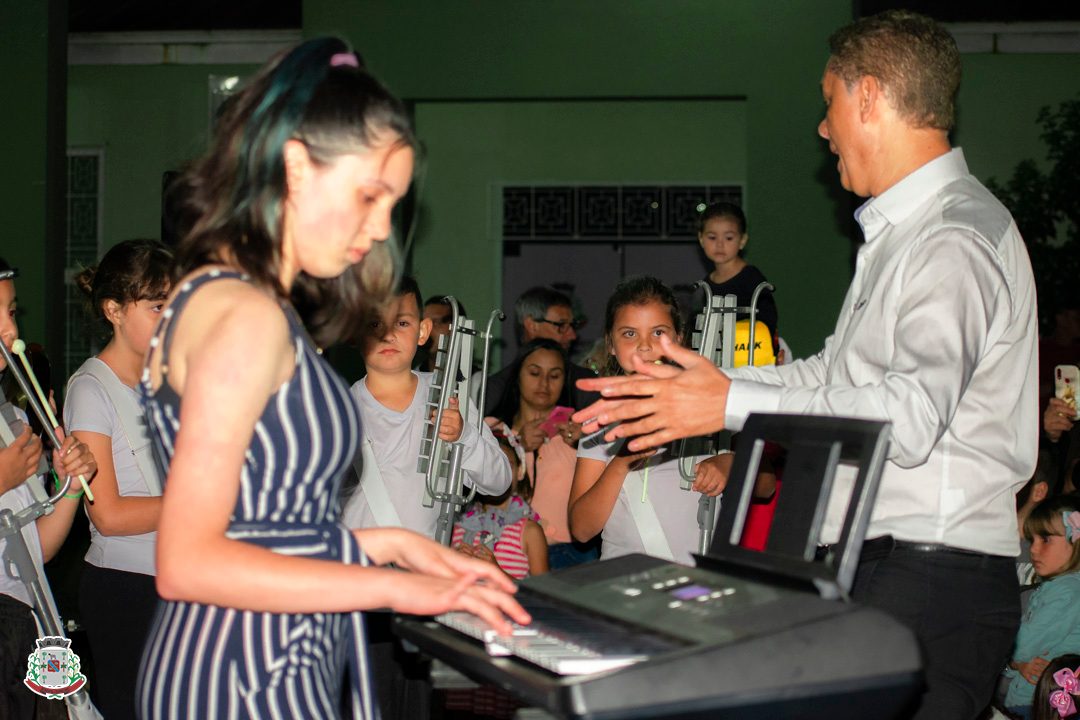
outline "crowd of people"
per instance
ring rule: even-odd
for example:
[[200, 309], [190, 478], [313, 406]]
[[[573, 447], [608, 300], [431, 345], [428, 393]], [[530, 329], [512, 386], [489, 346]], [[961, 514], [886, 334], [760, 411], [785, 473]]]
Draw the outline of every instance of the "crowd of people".
[[[633, 552], [690, 564], [699, 544], [699, 502], [722, 496], [738, 445], [695, 455], [677, 440], [739, 430], [750, 412], [813, 413], [891, 421], [892, 444], [853, 590], [854, 600], [885, 609], [913, 629], [924, 651], [926, 686], [908, 714], [918, 718], [976, 718], [992, 705], [1015, 718], [1072, 717], [1080, 687], [1080, 501], [1075, 483], [1075, 405], [1039, 395], [1034, 285], [1022, 239], [1008, 212], [968, 172], [961, 149], [949, 145], [960, 67], [955, 41], [935, 22], [907, 12], [886, 12], [837, 31], [821, 83], [827, 111], [817, 131], [837, 156], [841, 185], [867, 200], [856, 216], [866, 238], [835, 330], [819, 354], [799, 361], [782, 352], [774, 365], [720, 369], [688, 348], [687, 315], [670, 288], [654, 277], [630, 277], [611, 290], [595, 373], [572, 356], [579, 326], [571, 297], [544, 285], [523, 292], [513, 310], [520, 352], [487, 379], [484, 407], [473, 397], [451, 397], [434, 433], [460, 447], [463, 482], [478, 495], [457, 517], [449, 548], [433, 541], [439, 516], [417, 462], [430, 409], [437, 338], [451, 331], [451, 310], [438, 294], [425, 300], [415, 279], [398, 277], [390, 236], [391, 209], [409, 188], [418, 144], [405, 109], [338, 39], [311, 39], [270, 62], [223, 108], [211, 150], [182, 176], [186, 234], [174, 250], [144, 239], [121, 242], [76, 279], [101, 330], [103, 349], [69, 378], [50, 483], [80, 475], [91, 481], [93, 501], [74, 488], [22, 535], [39, 568], [61, 545], [80, 506], [89, 515], [91, 539], [81, 576], [78, 606], [94, 661], [93, 696], [106, 718], [422, 717], [430, 711], [430, 688], [389, 627], [389, 612], [429, 615], [455, 610], [476, 614], [502, 634], [531, 619], [514, 598], [515, 580]], [[701, 213], [698, 236], [711, 290], [748, 307], [765, 274], [746, 261], [747, 217], [736, 205], [716, 203]], [[21, 581], [0, 575], [0, 717], [32, 718], [35, 700], [21, 682], [36, 635], [31, 599]], [[40, 501], [42, 443], [26, 428], [0, 454], [0, 507], [18, 511]], [[350, 388], [321, 355], [322, 347], [353, 341], [362, 348], [362, 376]], [[14, 271], [0, 259], [0, 337], [9, 348], [17, 338]], [[782, 492], [783, 456], [769, 456], [753, 488], [759, 512]], [[771, 346], [780, 347], [777, 303], [766, 293], [758, 315]], [[749, 528], [743, 544], [761, 549], [760, 531]]]

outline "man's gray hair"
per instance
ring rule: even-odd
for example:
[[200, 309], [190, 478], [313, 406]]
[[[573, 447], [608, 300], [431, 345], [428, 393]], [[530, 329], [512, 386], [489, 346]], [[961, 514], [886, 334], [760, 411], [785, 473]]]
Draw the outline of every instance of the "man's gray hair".
[[563, 293], [553, 288], [545, 286], [537, 286], [524, 291], [517, 299], [514, 306], [515, 318], [515, 330], [519, 344], [523, 342], [524, 330], [524, 322], [527, 317], [536, 320], [544, 319], [549, 308], [555, 306], [572, 308], [572, 303], [569, 297]]

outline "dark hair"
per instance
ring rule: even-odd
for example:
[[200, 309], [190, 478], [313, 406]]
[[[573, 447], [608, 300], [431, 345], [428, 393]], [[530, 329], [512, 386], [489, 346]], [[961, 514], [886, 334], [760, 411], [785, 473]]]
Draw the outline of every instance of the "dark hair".
[[[183, 173], [177, 194], [184, 206], [180, 214], [194, 219], [177, 249], [176, 278], [205, 265], [226, 262], [238, 266], [258, 283], [285, 299], [289, 292], [278, 280], [281, 255], [282, 211], [286, 194], [284, 143], [293, 138], [304, 143], [314, 163], [328, 163], [340, 155], [374, 147], [385, 140], [415, 149], [417, 145], [405, 107], [362, 67], [344, 42], [333, 37], [308, 40], [268, 63], [223, 108], [210, 150]], [[390, 296], [395, 283], [395, 247], [389, 242], [375, 242], [363, 261], [336, 278], [322, 279], [300, 274], [290, 292], [315, 341], [324, 346], [355, 335], [372, 305]]]
[[[1064, 527], [1063, 514], [1080, 511], [1080, 497], [1071, 494], [1067, 494], [1050, 498], [1037, 505], [1028, 516], [1024, 523], [1023, 532], [1026, 539], [1030, 541], [1036, 536], [1062, 535]], [[1080, 537], [1072, 541], [1072, 554], [1069, 561], [1061, 571], [1048, 576], [1042, 576], [1045, 580], [1072, 572], [1080, 568]]]
[[101, 327], [104, 337], [112, 336], [113, 328], [104, 311], [104, 302], [111, 299], [122, 306], [141, 300], [164, 300], [169, 291], [173, 257], [164, 245], [154, 240], [134, 239], [120, 242], [111, 248], [97, 264], [83, 269], [74, 278], [75, 284], [86, 297], [88, 311]]
[[515, 329], [519, 343], [523, 342], [524, 324], [525, 319], [542, 320], [545, 316], [548, 309], [554, 306], [572, 308], [571, 299], [565, 294], [553, 288], [544, 286], [535, 286], [523, 292], [517, 299], [514, 306], [515, 318]]
[[651, 276], [632, 276], [620, 282], [609, 299], [606, 307], [604, 336], [607, 349], [607, 359], [601, 375], [621, 375], [623, 371], [611, 351], [612, 347], [611, 338], [617, 313], [624, 307], [630, 305], [642, 305], [656, 301], [668, 307], [676, 334], [680, 339], [683, 332], [683, 318], [674, 292], [660, 280]]
[[[450, 305], [445, 300], [446, 295], [432, 295], [421, 306], [421, 310], [428, 305], [436, 304], [450, 309]], [[455, 296], [457, 302], [459, 313], [467, 316], [467, 312], [462, 302]]]
[[698, 220], [698, 233], [703, 233], [709, 220], [716, 218], [729, 218], [735, 221], [738, 227], [740, 235], [745, 235], [747, 232], [747, 222], [745, 214], [739, 205], [733, 203], [720, 201], [713, 203], [707, 206], [701, 213]]
[[1080, 666], [1080, 655], [1074, 654], [1067, 654], [1053, 658], [1044, 669], [1035, 687], [1033, 696], [1031, 720], [1059, 720], [1063, 717], [1076, 717], [1076, 712], [1065, 716], [1060, 715], [1056, 709], [1050, 705], [1050, 697], [1054, 692], [1062, 689], [1053, 676], [1062, 669], [1069, 669], [1075, 672]]
[[[0, 403], [7, 399], [13, 401], [17, 401], [20, 397], [25, 398], [25, 395], [21, 393], [21, 389], [15, 381], [13, 373], [5, 373], [6, 367], [0, 369]], [[0, 257], [0, 272], [15, 270], [14, 276], [5, 279], [12, 282], [18, 275], [18, 271], [14, 268], [2, 257]]]
[[861, 77], [870, 76], [878, 80], [886, 96], [902, 118], [914, 127], [950, 130], [956, 121], [954, 107], [961, 76], [960, 56], [955, 40], [946, 29], [930, 18], [905, 10], [891, 10], [863, 18], [837, 31], [829, 39], [831, 55], [826, 68], [841, 78], [850, 91]]
[[403, 276], [398, 283], [397, 289], [394, 295], [399, 298], [409, 295], [413, 296], [417, 304], [417, 308], [421, 318], [423, 317], [423, 310], [422, 297], [418, 283], [414, 277], [410, 276]]
[[547, 338], [537, 338], [522, 346], [508, 371], [507, 381], [502, 394], [495, 406], [491, 414], [512, 427], [514, 418], [519, 410], [521, 398], [519, 383], [520, 371], [528, 357], [539, 350], [549, 350], [556, 353], [562, 360], [564, 372], [564, 380], [562, 390], [556, 404], [570, 407], [570, 387], [567, 369], [569, 362], [566, 351], [559, 343]]
[[1036, 486], [1040, 483], [1045, 483], [1047, 487], [1047, 493], [1043, 500], [1044, 501], [1060, 493], [1056, 491], [1052, 468], [1053, 464], [1049, 453], [1044, 451], [1039, 454], [1033, 475], [1016, 494], [1016, 505], [1017, 511], [1028, 502]]

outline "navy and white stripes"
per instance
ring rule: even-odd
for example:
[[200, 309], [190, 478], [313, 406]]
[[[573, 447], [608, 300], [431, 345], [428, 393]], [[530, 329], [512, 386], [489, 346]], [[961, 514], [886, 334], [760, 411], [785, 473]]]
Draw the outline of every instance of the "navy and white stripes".
[[[354, 718], [372, 718], [360, 613], [260, 613], [186, 602], [162, 602], [146, 648], [139, 686], [139, 714], [143, 719], [330, 718], [339, 716], [345, 666], [351, 667]], [[241, 474], [241, 484], [227, 536], [281, 553], [351, 563], [366, 562], [352, 534], [339, 523], [338, 491], [342, 473], [357, 451], [360, 436], [359, 415], [346, 386], [307, 342], [298, 318], [286, 310], [296, 349], [295, 375], [271, 397], [256, 426]], [[161, 387], [152, 392], [144, 375], [144, 393], [151, 427], [169, 460], [179, 428], [179, 398], [164, 376]], [[162, 348], [163, 366], [168, 358], [172, 324], [195, 289], [217, 277], [242, 277], [238, 274], [213, 272], [199, 277], [182, 287], [165, 321]]]

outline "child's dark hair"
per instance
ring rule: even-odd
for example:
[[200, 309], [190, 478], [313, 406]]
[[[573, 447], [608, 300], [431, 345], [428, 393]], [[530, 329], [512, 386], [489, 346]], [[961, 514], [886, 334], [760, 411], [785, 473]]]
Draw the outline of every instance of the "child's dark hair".
[[674, 292], [660, 280], [651, 276], [632, 276], [620, 282], [609, 299], [606, 307], [604, 336], [607, 347], [607, 359], [602, 374], [610, 376], [624, 373], [611, 351], [612, 347], [611, 337], [618, 312], [627, 305], [643, 305], [653, 301], [668, 306], [677, 340], [681, 339], [683, 331], [683, 318]]
[[[1051, 697], [1058, 692], [1069, 693], [1063, 689], [1053, 676], [1060, 671], [1067, 669], [1075, 673], [1080, 673], [1080, 655], [1068, 654], [1053, 658], [1044, 669], [1034, 690], [1032, 705], [1031, 720], [1059, 720], [1063, 718], [1076, 717], [1076, 713], [1061, 715], [1051, 701]], [[1078, 701], [1074, 695], [1074, 704]]]
[[570, 406], [570, 390], [566, 370], [569, 362], [566, 351], [559, 343], [547, 338], [537, 338], [524, 345], [519, 351], [508, 372], [505, 388], [494, 409], [491, 414], [511, 427], [520, 407], [521, 397], [519, 383], [519, 377], [521, 369], [530, 355], [540, 350], [549, 350], [556, 353], [561, 359], [564, 371], [564, 380], [562, 390], [555, 405]]
[[697, 229], [699, 233], [703, 233], [709, 220], [716, 218], [729, 218], [735, 221], [738, 227], [740, 235], [745, 235], [747, 232], [747, 222], [745, 214], [739, 205], [728, 202], [716, 202], [707, 206], [701, 213], [698, 220], [698, 225]]
[[403, 276], [400, 280], [395, 295], [400, 298], [405, 296], [412, 295], [416, 302], [418, 311], [422, 319], [423, 315], [423, 306], [422, 297], [418, 283], [413, 276]]
[[[421, 307], [422, 309], [429, 305], [439, 305], [450, 309], [450, 305], [445, 299], [446, 295], [434, 295], [429, 297]], [[457, 301], [459, 313], [463, 315], [468, 315], [464, 305], [459, 299], [455, 297], [456, 302]]]
[[1042, 499], [1044, 501], [1057, 494], [1053, 491], [1055, 483], [1052, 474], [1052, 464], [1049, 453], [1040, 453], [1035, 470], [1031, 478], [1016, 494], [1016, 507], [1018, 511], [1028, 502], [1037, 486], [1041, 484], [1046, 485], [1046, 493]]
[[[344, 155], [383, 146], [418, 148], [405, 107], [360, 65], [359, 58], [338, 38], [317, 38], [302, 43], [267, 64], [222, 108], [210, 150], [185, 171], [176, 190], [183, 217], [193, 218], [177, 248], [176, 279], [202, 266], [227, 262], [238, 266], [256, 282], [284, 298], [290, 293], [277, 279], [281, 263], [282, 216], [287, 192], [283, 145], [292, 138], [304, 143], [314, 163], [327, 164]], [[324, 346], [355, 336], [367, 312], [391, 295], [395, 286], [395, 246], [391, 241], [374, 243], [362, 262], [336, 278], [320, 279], [301, 273], [291, 289], [292, 299], [316, 342]]]
[[[1047, 499], [1032, 510], [1025, 522], [1023, 530], [1025, 538], [1030, 541], [1036, 536], [1058, 536], [1066, 534], [1064, 516], [1066, 514], [1080, 511], [1080, 496], [1067, 494]], [[1080, 569], [1080, 537], [1074, 537], [1071, 542], [1072, 552], [1069, 562], [1058, 572], [1042, 577], [1048, 579], [1069, 573]]]
[[104, 337], [112, 336], [113, 328], [104, 311], [104, 303], [110, 299], [122, 307], [141, 300], [164, 300], [168, 294], [173, 262], [173, 256], [164, 245], [154, 240], [142, 239], [133, 239], [120, 242], [109, 250], [96, 266], [86, 267], [74, 277], [75, 284], [87, 298], [88, 311], [99, 324]]

